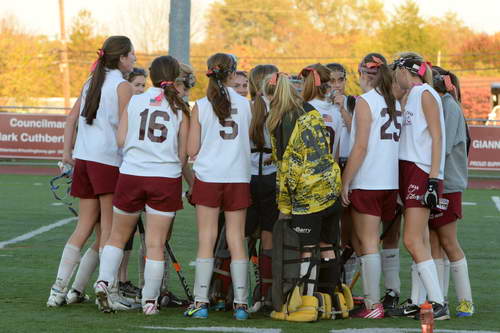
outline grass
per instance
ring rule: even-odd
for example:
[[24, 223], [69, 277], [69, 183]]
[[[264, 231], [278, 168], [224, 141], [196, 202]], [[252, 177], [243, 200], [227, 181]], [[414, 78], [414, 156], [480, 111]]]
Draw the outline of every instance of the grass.
[[[128, 332], [147, 331], [142, 326], [190, 327], [194, 326], [213, 327], [223, 326], [236, 327], [281, 328], [283, 332], [328, 332], [333, 329], [381, 327], [419, 328], [418, 322], [410, 319], [387, 319], [375, 321], [359, 320], [341, 320], [302, 324], [274, 321], [258, 314], [247, 322], [237, 322], [231, 318], [231, 313], [211, 313], [209, 319], [201, 321], [184, 318], [181, 309], [164, 309], [159, 316], [148, 318], [138, 312], [107, 315], [98, 312], [93, 302], [49, 310], [45, 305], [50, 287], [54, 280], [63, 246], [74, 227], [74, 222], [22, 242], [10, 245], [0, 251], [0, 312], [2, 318], [0, 332]], [[491, 198], [498, 191], [486, 190], [467, 190], [463, 201], [476, 202], [477, 206], [464, 206], [464, 218], [459, 227], [459, 237], [468, 259], [472, 288], [478, 314], [471, 318], [451, 320], [437, 323], [438, 329], [467, 330], [498, 330], [500, 326], [498, 315], [500, 308], [498, 300], [500, 288], [500, 262], [497, 257], [500, 250], [498, 239], [500, 232], [500, 215]], [[53, 206], [54, 201], [48, 187], [49, 176], [0, 175], [0, 241], [7, 240], [70, 216], [69, 211], [61, 206]], [[194, 269], [187, 264], [194, 259], [197, 243], [194, 211], [187, 203], [185, 209], [180, 212], [176, 221], [172, 245], [185, 271], [188, 281], [192, 285]], [[401, 261], [402, 296], [407, 297], [409, 293], [409, 257], [403, 249]], [[137, 281], [137, 251], [134, 251], [129, 270], [129, 274], [133, 281]], [[173, 270], [170, 288], [178, 295], [184, 295]], [[456, 301], [452, 284], [449, 297], [453, 315]], [[355, 293], [360, 295], [359, 282]], [[95, 281], [96, 275], [90, 281]], [[134, 248], [138, 247], [137, 241]]]

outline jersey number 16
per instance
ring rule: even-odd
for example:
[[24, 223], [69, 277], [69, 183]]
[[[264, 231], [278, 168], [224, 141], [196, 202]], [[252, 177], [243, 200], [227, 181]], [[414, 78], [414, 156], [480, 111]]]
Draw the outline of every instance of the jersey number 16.
[[[156, 110], [152, 112], [148, 123], [147, 118], [148, 120], [149, 109], [146, 109], [140, 113], [141, 122], [140, 124], [139, 137], [138, 139], [142, 141], [145, 139], [146, 129], [146, 123], [147, 125], [147, 135], [149, 139], [153, 142], [161, 143], [165, 141], [167, 137], [168, 130], [166, 126], [161, 123], [157, 123], [158, 118], [162, 118], [165, 122], [170, 120], [169, 114], [165, 111]], [[159, 135], [155, 134], [159, 132]]]

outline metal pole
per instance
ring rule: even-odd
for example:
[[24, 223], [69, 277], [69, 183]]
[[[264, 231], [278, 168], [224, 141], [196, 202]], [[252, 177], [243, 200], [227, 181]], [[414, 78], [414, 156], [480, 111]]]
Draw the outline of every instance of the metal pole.
[[64, 15], [64, 0], [59, 0], [59, 5], [60, 27], [60, 35], [62, 48], [60, 69], [62, 73], [63, 84], [64, 106], [66, 108], [70, 108], [70, 79], [68, 59], [68, 51], [66, 34], [65, 30]]
[[169, 55], [173, 56], [179, 61], [188, 64], [190, 63], [190, 20], [191, 0], [170, 0], [169, 29]]

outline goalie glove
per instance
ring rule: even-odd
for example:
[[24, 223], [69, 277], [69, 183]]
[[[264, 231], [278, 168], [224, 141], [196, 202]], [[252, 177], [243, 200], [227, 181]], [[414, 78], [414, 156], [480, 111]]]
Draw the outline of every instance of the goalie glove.
[[424, 195], [422, 200], [422, 204], [427, 207], [431, 209], [432, 209], [436, 208], [439, 202], [438, 191], [438, 186], [439, 180], [435, 178], [429, 178], [428, 181], [427, 186], [427, 190]]

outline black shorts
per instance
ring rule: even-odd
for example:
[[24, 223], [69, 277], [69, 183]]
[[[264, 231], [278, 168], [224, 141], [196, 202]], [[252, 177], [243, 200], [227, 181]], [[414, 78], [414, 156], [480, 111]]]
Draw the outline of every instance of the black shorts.
[[278, 219], [279, 213], [276, 200], [276, 173], [260, 176], [256, 175], [252, 175], [250, 184], [251, 190], [252, 205], [247, 210], [245, 230], [245, 235], [248, 236], [252, 235], [257, 229], [259, 226], [261, 231], [267, 231], [272, 232], [276, 220]]
[[333, 245], [338, 245], [339, 237], [339, 225], [342, 212], [342, 207], [339, 200], [337, 200], [334, 205], [322, 211], [315, 213], [303, 215], [292, 215], [292, 219], [291, 226], [299, 236], [300, 241], [302, 246], [318, 245], [321, 241]]

